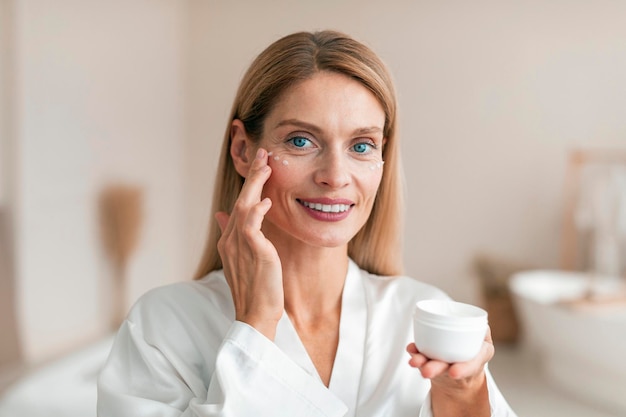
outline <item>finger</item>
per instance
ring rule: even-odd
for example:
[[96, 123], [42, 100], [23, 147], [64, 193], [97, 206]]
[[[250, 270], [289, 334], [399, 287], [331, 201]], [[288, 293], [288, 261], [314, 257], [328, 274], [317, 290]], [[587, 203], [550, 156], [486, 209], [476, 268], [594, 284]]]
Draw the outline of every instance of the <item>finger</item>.
[[480, 361], [473, 360], [473, 361], [457, 363], [451, 365], [448, 373], [451, 379], [461, 379], [466, 378], [477, 375], [482, 371], [484, 364]]
[[235, 226], [236, 218], [237, 216], [233, 214], [229, 214], [225, 212], [218, 212], [214, 215], [220, 229], [221, 233], [220, 241], [221, 240], [228, 236], [232, 235], [233, 230]]
[[485, 341], [491, 344], [493, 344], [493, 342], [491, 334], [490, 326], [487, 326], [487, 330], [485, 338]]
[[230, 216], [230, 215], [224, 212], [218, 212], [215, 214], [215, 218], [222, 233], [224, 233], [225, 230], [227, 226]]
[[421, 368], [429, 359], [423, 355], [419, 354], [413, 354], [409, 360], [409, 365], [412, 367], [417, 368]]
[[409, 365], [416, 368], [420, 367], [430, 359], [421, 354], [415, 344], [416, 343], [411, 343], [406, 347], [406, 351], [412, 356], [409, 360]]
[[248, 214], [242, 227], [242, 232], [249, 247], [255, 251], [259, 255], [263, 258], [267, 255], [273, 255], [273, 246], [267, 239], [261, 229], [264, 217], [271, 207], [272, 204], [270, 198], [265, 198], [251, 209]]
[[483, 372], [485, 364], [493, 357], [495, 350], [493, 345], [489, 342], [489, 338], [486, 337], [480, 352], [476, 358], [466, 362], [456, 363], [451, 366], [449, 372], [449, 376], [453, 379], [461, 379], [477, 375]]
[[423, 377], [428, 379], [432, 379], [446, 372], [450, 368], [450, 364], [448, 363], [436, 360], [429, 360], [424, 365], [419, 368], [421, 373]]
[[272, 205], [272, 201], [268, 198], [264, 198], [261, 202], [255, 205], [249, 212], [245, 222], [244, 229], [249, 236], [256, 237], [261, 231], [262, 224], [264, 217], [270, 209]]
[[416, 343], [409, 343], [411, 344], [407, 345], [406, 349], [409, 354], [415, 354], [419, 353], [419, 352], [415, 344]]
[[259, 202], [261, 198], [263, 186], [269, 177], [271, 172], [271, 169], [268, 164], [267, 159], [268, 158], [266, 150], [262, 148], [259, 148], [253, 161], [240, 193], [237, 203], [245, 207], [249, 207]]

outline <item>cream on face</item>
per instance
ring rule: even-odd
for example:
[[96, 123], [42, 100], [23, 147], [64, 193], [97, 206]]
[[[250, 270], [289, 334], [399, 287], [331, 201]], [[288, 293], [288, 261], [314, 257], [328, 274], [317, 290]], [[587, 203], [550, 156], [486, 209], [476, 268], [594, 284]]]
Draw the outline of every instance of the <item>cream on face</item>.
[[263, 196], [271, 199], [272, 207], [265, 216], [263, 231], [275, 244], [285, 239], [285, 247], [293, 248], [293, 238], [308, 246], [336, 247], [345, 245], [363, 227], [369, 216], [382, 178], [385, 113], [377, 98], [366, 88], [352, 78], [332, 73], [322, 72], [286, 91], [264, 122], [263, 135], [257, 144], [268, 151], [268, 163], [273, 170], [263, 189]]
[[[297, 166], [305, 164], [319, 164], [325, 153], [328, 153], [327, 144], [322, 140], [315, 138], [309, 133], [302, 133], [294, 132], [285, 136], [285, 138], [275, 137], [271, 143], [268, 154], [270, 165], [288, 167], [292, 161]], [[342, 144], [346, 149], [342, 151], [347, 167], [356, 174], [361, 173], [367, 169], [371, 171], [383, 169], [382, 151], [378, 148], [381, 146], [374, 137], [356, 137]], [[294, 120], [295, 128], [299, 128]], [[375, 132], [379, 129], [371, 129]]]
[[[384, 161], [382, 160], [375, 163], [370, 164], [369, 167], [370, 170], [375, 170], [380, 169], [384, 166]], [[277, 155], [272, 157], [273, 161], [280, 162], [281, 165], [285, 167], [289, 165], [289, 161], [286, 158], [281, 161], [279, 156]], [[270, 151], [268, 155], [272, 156], [274, 152]]]
[[[269, 151], [268, 154], [269, 157], [275, 161], [280, 161], [280, 157], [278, 155], [274, 155], [273, 151]], [[285, 166], [289, 165], [289, 163], [287, 159], [283, 159], [281, 162], [282, 165]]]

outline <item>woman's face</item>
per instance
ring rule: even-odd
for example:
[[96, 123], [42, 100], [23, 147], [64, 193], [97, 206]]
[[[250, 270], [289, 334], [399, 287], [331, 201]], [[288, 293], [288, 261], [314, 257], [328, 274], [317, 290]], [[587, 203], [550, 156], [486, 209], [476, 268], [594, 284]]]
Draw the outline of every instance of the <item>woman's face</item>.
[[297, 241], [314, 246], [335, 247], [347, 244], [366, 222], [370, 214], [382, 176], [383, 168], [382, 153], [385, 115], [382, 107], [374, 95], [360, 83], [346, 76], [330, 72], [321, 72], [286, 91], [266, 120], [260, 146], [268, 150], [272, 174], [264, 187], [263, 196], [272, 199], [272, 207], [264, 219], [263, 231], [272, 240], [287, 239], [287, 243]]

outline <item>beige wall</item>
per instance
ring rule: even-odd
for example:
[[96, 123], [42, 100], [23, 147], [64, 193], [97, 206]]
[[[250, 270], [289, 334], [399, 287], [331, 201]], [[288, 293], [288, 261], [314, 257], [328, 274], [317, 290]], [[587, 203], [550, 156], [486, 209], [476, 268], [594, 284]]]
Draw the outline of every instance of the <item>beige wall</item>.
[[14, 180], [18, 192], [10, 203], [15, 209], [18, 314], [26, 360], [37, 362], [98, 337], [105, 332], [111, 303], [110, 286], [111, 271], [103, 254], [99, 233], [96, 200], [101, 186], [113, 180], [139, 186], [144, 192], [144, 216], [139, 246], [129, 264], [127, 304], [151, 287], [182, 279], [182, 259], [184, 251], [184, 186], [186, 55], [186, 8], [183, 3], [162, 0], [89, 2], [69, 0], [52, 2], [21, 0], [15, 3], [16, 95], [14, 118], [16, 133]]
[[11, 44], [12, 28], [11, 24], [12, 2], [8, 0], [0, 0], [0, 332], [1, 336], [0, 341], [0, 391], [2, 390], [3, 376], [9, 374], [9, 370], [14, 368], [21, 358], [21, 352], [18, 331], [15, 291], [13, 233], [8, 204], [9, 194], [9, 176], [11, 172], [10, 156], [11, 150], [9, 138], [11, 133], [10, 124], [10, 74], [12, 61], [9, 46]]
[[9, 48], [11, 41], [11, 20], [10, 18], [12, 1], [6, 0], [0, 0], [0, 207], [6, 203], [8, 190], [7, 189], [8, 176], [10, 171], [8, 165], [8, 159], [9, 147], [8, 140], [9, 128], [8, 124], [10, 107], [9, 102], [9, 85], [8, 80], [11, 62], [11, 56]]
[[[398, 87], [408, 198], [405, 254], [407, 274], [439, 285], [459, 300], [478, 301], [477, 285], [468, 265], [478, 251], [489, 251], [532, 265], [557, 267], [564, 165], [568, 150], [576, 146], [612, 146], [626, 148], [626, 52], [625, 3], [608, 1], [501, 2], [496, 0], [427, 2], [403, 0], [294, 2], [285, 0], [228, 2], [213, 0], [58, 1], [16, 0], [11, 20], [15, 29], [15, 96], [10, 112], [16, 140], [9, 153], [14, 165], [7, 176], [0, 173], [0, 193], [16, 211], [17, 259], [19, 319], [27, 360], [39, 361], [105, 332], [108, 268], [100, 247], [95, 205], [98, 188], [113, 178], [143, 187], [147, 209], [140, 245], [130, 265], [128, 303], [153, 286], [187, 278], [195, 266], [204, 240], [215, 166], [226, 119], [239, 78], [253, 57], [271, 41], [292, 31], [332, 28], [348, 32], [373, 47], [390, 66]], [[0, 141], [0, 162], [7, 160], [6, 141]], [[16, 190], [8, 200], [5, 183]]]
[[626, 2], [545, 1], [502, 2], [493, 0], [435, 2], [398, 0], [361, 2], [356, 0], [304, 2], [274, 0], [269, 8], [266, 2], [192, 2], [204, 42], [191, 51], [196, 69], [203, 68], [192, 84], [201, 92], [195, 111], [205, 111], [205, 119], [192, 119], [189, 150], [197, 159], [190, 161], [196, 175], [190, 179], [191, 189], [192, 224], [201, 224], [208, 208], [203, 193], [210, 181], [212, 156], [206, 157], [207, 152], [218, 149], [205, 138], [219, 141], [237, 82], [253, 56], [270, 42], [292, 31], [332, 28], [348, 32], [371, 46], [386, 60], [397, 82], [408, 196], [405, 256], [408, 275], [440, 285], [458, 299], [478, 301], [477, 287], [470, 266], [473, 255], [484, 250], [525, 264], [549, 267], [557, 267], [564, 168], [567, 152], [574, 147], [626, 147], [626, 76], [626, 26], [622, 25], [626, 10]]

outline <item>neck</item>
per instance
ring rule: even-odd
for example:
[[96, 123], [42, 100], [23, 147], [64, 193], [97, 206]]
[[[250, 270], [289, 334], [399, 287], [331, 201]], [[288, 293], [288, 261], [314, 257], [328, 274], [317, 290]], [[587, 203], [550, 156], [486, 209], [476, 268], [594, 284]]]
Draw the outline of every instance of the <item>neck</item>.
[[285, 299], [285, 310], [292, 320], [303, 324], [316, 322], [323, 318], [338, 316], [341, 310], [341, 298], [348, 267], [347, 247], [329, 248], [320, 248], [308, 246], [299, 248], [293, 244], [285, 248], [277, 248], [282, 262], [284, 295]]

